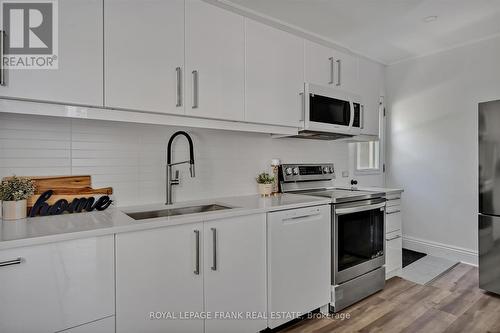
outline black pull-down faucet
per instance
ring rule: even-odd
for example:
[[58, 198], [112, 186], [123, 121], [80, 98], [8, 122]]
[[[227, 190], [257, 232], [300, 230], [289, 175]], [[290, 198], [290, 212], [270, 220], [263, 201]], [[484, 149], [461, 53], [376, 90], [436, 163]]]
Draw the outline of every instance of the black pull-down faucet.
[[[167, 154], [166, 177], [166, 205], [172, 204], [172, 186], [180, 184], [179, 175], [179, 171], [177, 170], [174, 178], [172, 174], [172, 166], [176, 165], [188, 163], [190, 164], [190, 173], [191, 177], [195, 177], [194, 151], [193, 142], [189, 134], [183, 131], [178, 131], [171, 136], [168, 142], [167, 149]], [[189, 151], [190, 155], [189, 160], [185, 161], [172, 163], [172, 144], [175, 138], [181, 134], [187, 138], [189, 146]]]

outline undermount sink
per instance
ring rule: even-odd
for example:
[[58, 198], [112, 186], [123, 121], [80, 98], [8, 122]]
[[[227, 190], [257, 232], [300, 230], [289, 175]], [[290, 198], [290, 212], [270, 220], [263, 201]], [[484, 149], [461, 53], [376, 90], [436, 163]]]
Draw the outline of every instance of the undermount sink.
[[124, 213], [129, 216], [135, 220], [141, 220], [154, 218], [174, 216], [180, 215], [184, 215], [223, 210], [229, 209], [233, 208], [216, 204], [210, 204], [206, 205], [194, 206], [165, 209], [151, 211], [147, 211]]

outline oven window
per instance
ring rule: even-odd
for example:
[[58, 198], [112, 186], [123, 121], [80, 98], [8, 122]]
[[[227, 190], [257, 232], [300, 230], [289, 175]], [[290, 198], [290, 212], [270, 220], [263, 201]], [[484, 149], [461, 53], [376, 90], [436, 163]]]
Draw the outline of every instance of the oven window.
[[338, 246], [337, 250], [338, 270], [339, 272], [383, 255], [384, 235], [384, 212], [379, 209], [341, 215], [338, 216], [338, 230], [337, 240]]
[[349, 126], [350, 122], [350, 103], [347, 101], [311, 94], [310, 97], [310, 111], [309, 120], [315, 122], [331, 124], [336, 125]]

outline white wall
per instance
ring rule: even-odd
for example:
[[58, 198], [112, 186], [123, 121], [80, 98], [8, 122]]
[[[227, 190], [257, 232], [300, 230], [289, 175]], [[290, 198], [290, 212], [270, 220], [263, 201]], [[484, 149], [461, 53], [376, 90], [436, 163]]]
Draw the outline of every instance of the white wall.
[[[190, 178], [187, 166], [181, 166], [181, 185], [174, 188], [174, 200], [179, 201], [257, 193], [254, 177], [261, 171], [268, 171], [271, 158], [280, 158], [283, 163], [306, 162], [314, 163], [327, 162], [335, 163], [339, 184], [346, 184], [351, 178], [341, 178], [342, 171], [350, 168], [348, 143], [293, 139], [271, 139], [270, 135], [262, 134], [171, 127], [45, 117], [8, 114], [0, 114], [0, 177], [14, 174], [27, 176], [46, 175], [91, 174], [94, 187], [113, 186], [117, 204], [121, 206], [165, 201], [165, 174], [166, 146], [169, 138], [175, 131], [183, 129], [192, 135], [195, 146], [196, 178]], [[175, 142], [174, 161], [187, 159], [188, 145], [182, 137]], [[370, 177], [363, 185], [381, 185], [380, 177]]]
[[404, 186], [403, 205], [404, 216], [403, 231], [405, 239], [427, 242], [431, 246], [443, 244], [466, 255], [477, 254], [477, 218], [478, 204], [477, 163], [477, 116], [478, 102], [500, 99], [500, 37], [467, 46], [389, 66], [386, 74], [388, 97], [387, 103], [389, 115], [388, 124], [387, 179], [388, 185]]

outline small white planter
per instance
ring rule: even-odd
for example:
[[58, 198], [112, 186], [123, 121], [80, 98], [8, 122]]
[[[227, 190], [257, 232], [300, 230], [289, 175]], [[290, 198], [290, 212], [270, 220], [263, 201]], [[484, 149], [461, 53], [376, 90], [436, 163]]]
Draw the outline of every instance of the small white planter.
[[27, 217], [27, 200], [21, 200], [19, 201], [3, 201], [2, 203], [3, 219], [6, 220], [13, 220], [22, 219]]
[[260, 195], [263, 196], [269, 196], [272, 194], [273, 188], [273, 184], [258, 184], [259, 192]]

